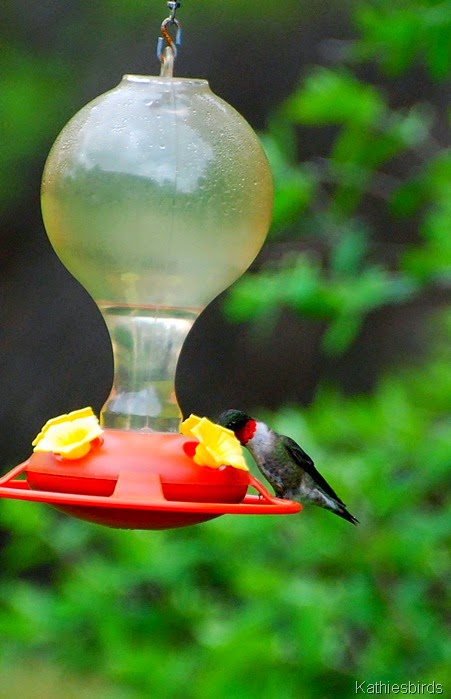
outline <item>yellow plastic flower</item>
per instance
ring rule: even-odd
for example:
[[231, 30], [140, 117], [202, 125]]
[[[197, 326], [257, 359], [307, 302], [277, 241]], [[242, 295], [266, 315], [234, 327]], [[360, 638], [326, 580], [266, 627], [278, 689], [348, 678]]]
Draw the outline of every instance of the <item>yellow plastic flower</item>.
[[226, 428], [216, 424], [204, 417], [201, 418], [193, 414], [180, 424], [180, 430], [183, 435], [193, 437], [199, 441], [194, 454], [193, 459], [197, 465], [203, 465], [215, 468], [226, 465], [243, 470], [248, 470], [244, 457], [241, 445], [235, 436], [234, 432]]
[[66, 459], [79, 459], [86, 455], [92, 448], [92, 442], [102, 434], [102, 430], [96, 417], [91, 408], [88, 407], [50, 419], [45, 425], [32, 443], [35, 452], [52, 452], [60, 455]]

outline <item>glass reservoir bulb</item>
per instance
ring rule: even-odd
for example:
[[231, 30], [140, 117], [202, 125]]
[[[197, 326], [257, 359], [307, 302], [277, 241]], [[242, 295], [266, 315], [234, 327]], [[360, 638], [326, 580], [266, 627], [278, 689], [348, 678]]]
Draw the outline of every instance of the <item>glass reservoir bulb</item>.
[[103, 425], [111, 428], [177, 431], [180, 417], [174, 391], [175, 370], [180, 348], [195, 319], [205, 305], [241, 275], [259, 252], [268, 230], [272, 208], [272, 181], [267, 161], [259, 141], [247, 122], [229, 105], [212, 93], [206, 80], [126, 75], [117, 87], [95, 99], [74, 116], [59, 135], [49, 155], [42, 181], [42, 212], [49, 239], [62, 262], [94, 298], [105, 319], [113, 345], [115, 376], [112, 392], [102, 412]]

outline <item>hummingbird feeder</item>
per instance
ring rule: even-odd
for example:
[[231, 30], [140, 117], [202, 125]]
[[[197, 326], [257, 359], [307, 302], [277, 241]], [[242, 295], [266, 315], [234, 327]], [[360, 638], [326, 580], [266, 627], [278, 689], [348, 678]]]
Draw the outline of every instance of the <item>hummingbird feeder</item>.
[[[179, 434], [180, 414], [175, 395], [175, 370], [182, 343], [203, 307], [245, 271], [263, 245], [269, 226], [272, 207], [272, 180], [264, 151], [250, 126], [233, 108], [210, 91], [207, 80], [173, 78], [173, 67], [182, 32], [175, 14], [180, 2], [167, 2], [172, 13], [163, 23], [157, 51], [161, 64], [160, 76], [125, 75], [118, 86], [89, 103], [69, 121], [55, 142], [45, 166], [42, 185], [42, 210], [48, 236], [59, 258], [94, 298], [109, 329], [114, 355], [114, 383], [99, 422], [89, 407], [49, 420], [36, 439], [32, 456], [0, 479], [0, 497], [47, 503], [72, 516], [111, 527], [147, 529], [173, 528], [199, 523], [224, 514], [278, 514], [299, 512], [300, 504], [274, 497], [247, 470], [239, 443], [231, 432], [195, 415], [183, 422]], [[251, 486], [258, 494], [247, 493]]]

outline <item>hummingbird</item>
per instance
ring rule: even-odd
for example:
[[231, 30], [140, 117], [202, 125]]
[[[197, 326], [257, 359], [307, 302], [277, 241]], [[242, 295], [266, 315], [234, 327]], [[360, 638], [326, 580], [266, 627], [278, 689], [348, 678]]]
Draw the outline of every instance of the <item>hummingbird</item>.
[[347, 509], [344, 503], [317, 470], [311, 457], [291, 438], [277, 433], [263, 422], [256, 420], [240, 410], [230, 409], [220, 414], [216, 422], [233, 431], [239, 442], [249, 450], [261, 472], [273, 487], [277, 497], [313, 504], [326, 509], [354, 524], [359, 522]]

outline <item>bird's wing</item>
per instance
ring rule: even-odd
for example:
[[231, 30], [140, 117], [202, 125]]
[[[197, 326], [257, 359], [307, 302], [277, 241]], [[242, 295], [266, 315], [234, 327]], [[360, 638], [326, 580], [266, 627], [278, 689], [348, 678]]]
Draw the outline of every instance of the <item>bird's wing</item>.
[[318, 486], [327, 494], [333, 498], [345, 507], [345, 505], [332, 488], [316, 469], [313, 461], [308, 455], [295, 441], [288, 437], [284, 436], [283, 439], [284, 444], [291, 457], [298, 463], [300, 467], [310, 475]]

